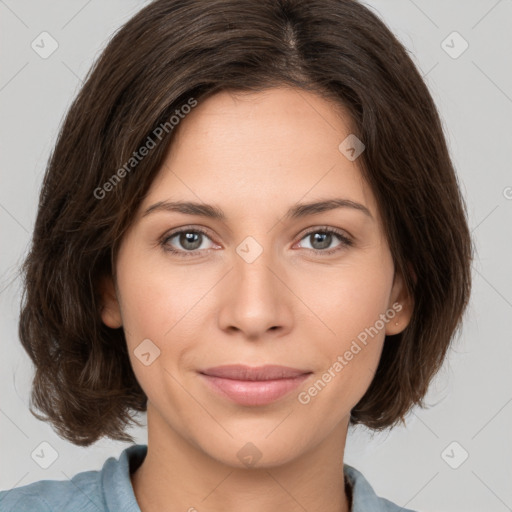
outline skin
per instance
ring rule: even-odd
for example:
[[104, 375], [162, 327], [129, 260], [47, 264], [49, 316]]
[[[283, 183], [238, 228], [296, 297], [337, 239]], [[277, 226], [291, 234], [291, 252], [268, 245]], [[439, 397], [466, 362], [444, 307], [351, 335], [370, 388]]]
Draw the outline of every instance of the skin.
[[[319, 95], [282, 86], [259, 93], [235, 93], [223, 91], [198, 104], [177, 127], [177, 137], [121, 245], [116, 263], [116, 280], [106, 279], [102, 285], [103, 304], [102, 319], [108, 327], [124, 327], [133, 369], [148, 398], [148, 455], [138, 470], [130, 476], [141, 511], [304, 511], [349, 511], [350, 505], [342, 479], [344, 450], [350, 411], [368, 389], [378, 364], [385, 337], [402, 331], [409, 323], [412, 307], [401, 278], [395, 271], [376, 202], [357, 165], [340, 152], [338, 146], [351, 132], [348, 114]], [[297, 390], [267, 406], [242, 406], [209, 390], [197, 370], [224, 364], [280, 364], [314, 372]], [[296, 396], [319, 379], [365, 328], [369, 328], [397, 301], [403, 309], [377, 333], [309, 403], [301, 405]], [[156, 202], [177, 200], [203, 202], [223, 209], [226, 221], [168, 211], [143, 212]], [[344, 197], [365, 206], [372, 216], [350, 206], [292, 219], [285, 219], [286, 210], [297, 203]], [[206, 229], [190, 256], [180, 257], [163, 249], [168, 246], [184, 253], [191, 245], [168, 233], [180, 227]], [[160, 350], [159, 356], [147, 367], [133, 353], [143, 339], [150, 339]], [[250, 235], [264, 251], [250, 264], [235, 250]], [[323, 245], [312, 235], [327, 227], [337, 228], [354, 243], [346, 247], [335, 235]], [[250, 441], [262, 456], [254, 466], [248, 467], [236, 454]], [[325, 255], [333, 247], [339, 251]]]

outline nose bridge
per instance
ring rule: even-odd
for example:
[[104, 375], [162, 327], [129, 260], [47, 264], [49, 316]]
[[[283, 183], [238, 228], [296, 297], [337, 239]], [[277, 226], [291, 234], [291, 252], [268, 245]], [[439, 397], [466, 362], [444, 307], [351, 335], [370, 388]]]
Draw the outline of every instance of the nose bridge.
[[259, 296], [266, 299], [274, 300], [275, 286], [275, 276], [270, 270], [273, 266], [271, 251], [269, 250], [263, 252], [253, 261], [246, 260], [242, 257], [238, 256], [234, 269], [235, 285], [239, 292], [245, 296], [257, 298]]
[[234, 270], [235, 286], [235, 293], [238, 297], [238, 304], [244, 304], [248, 309], [247, 314], [252, 310], [255, 315], [258, 311], [262, 314], [265, 308], [270, 311], [276, 307], [279, 301], [276, 295], [279, 291], [276, 286], [274, 274], [270, 270], [275, 264], [272, 248], [266, 247], [265, 249], [253, 240], [246, 240], [237, 247], [237, 256]]
[[277, 277], [279, 265], [275, 252], [270, 248], [265, 248], [252, 237], [248, 237], [237, 246], [234, 258], [233, 267], [227, 287], [219, 318], [222, 328], [229, 328], [244, 331], [247, 336], [256, 337], [263, 334], [270, 328], [282, 328], [288, 325], [291, 317], [285, 293], [286, 289]]

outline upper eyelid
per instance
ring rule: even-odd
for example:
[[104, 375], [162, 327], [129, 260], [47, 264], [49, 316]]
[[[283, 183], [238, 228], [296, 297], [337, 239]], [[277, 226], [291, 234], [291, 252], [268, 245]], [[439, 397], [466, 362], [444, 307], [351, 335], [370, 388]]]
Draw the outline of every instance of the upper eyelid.
[[169, 230], [161, 237], [162, 241], [175, 236], [178, 234], [185, 232], [198, 232], [206, 235], [211, 238], [210, 231], [209, 229], [203, 226], [194, 226], [185, 226]]
[[[351, 241], [355, 240], [353, 236], [345, 230], [341, 228], [337, 228], [333, 226], [321, 225], [303, 229], [297, 236], [299, 241], [310, 234], [327, 230], [333, 231], [333, 234], [342, 238], [345, 237]], [[191, 231], [192, 232], [196, 231], [209, 237], [212, 242], [217, 243], [211, 238], [213, 238], [209, 233], [209, 229], [203, 226], [197, 225], [193, 225], [189, 226], [182, 226], [164, 234], [161, 239], [165, 241], [183, 232]]]

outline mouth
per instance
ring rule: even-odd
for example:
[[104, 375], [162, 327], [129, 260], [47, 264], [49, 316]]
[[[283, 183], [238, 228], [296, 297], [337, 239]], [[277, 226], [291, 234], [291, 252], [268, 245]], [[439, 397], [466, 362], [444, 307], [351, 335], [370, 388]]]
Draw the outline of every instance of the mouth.
[[307, 379], [311, 375], [312, 371], [283, 366], [269, 365], [258, 367], [251, 367], [243, 365], [225, 365], [198, 371], [201, 376], [210, 389], [221, 396], [241, 405], [251, 406], [264, 405], [271, 403], [285, 396]]

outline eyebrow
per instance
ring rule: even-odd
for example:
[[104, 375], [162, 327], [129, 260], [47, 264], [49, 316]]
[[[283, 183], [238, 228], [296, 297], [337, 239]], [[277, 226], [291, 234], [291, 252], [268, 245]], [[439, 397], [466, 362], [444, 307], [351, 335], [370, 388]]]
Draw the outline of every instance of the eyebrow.
[[[348, 199], [337, 198], [323, 200], [307, 203], [300, 203], [293, 206], [284, 214], [284, 219], [296, 219], [340, 208], [350, 208], [360, 211], [372, 219], [374, 218], [368, 208], [362, 204]], [[221, 209], [213, 205], [202, 203], [186, 201], [177, 201], [173, 202], [165, 201], [159, 201], [146, 209], [142, 216], [143, 217], [155, 212], [175, 212], [190, 215], [201, 216], [221, 221], [226, 221], [227, 217]]]

